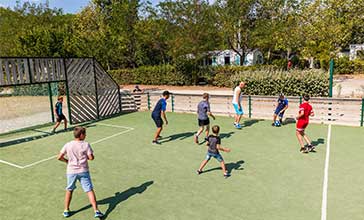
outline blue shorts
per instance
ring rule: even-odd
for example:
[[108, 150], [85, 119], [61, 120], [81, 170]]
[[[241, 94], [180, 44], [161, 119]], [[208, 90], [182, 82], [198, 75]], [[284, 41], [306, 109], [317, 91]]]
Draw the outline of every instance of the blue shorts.
[[82, 172], [84, 173], [72, 174], [67, 174], [67, 185], [66, 190], [70, 191], [74, 191], [72, 190], [76, 189], [76, 184], [77, 180], [79, 180], [84, 191], [84, 192], [88, 192], [92, 190], [93, 188], [92, 181], [91, 183], [91, 178], [89, 172]]
[[210, 157], [213, 157], [219, 161], [219, 162], [223, 162], [224, 161], [222, 156], [220, 156], [222, 155], [218, 153], [216, 154], [217, 153], [212, 153], [208, 152], [206, 156], [206, 160], [208, 161], [212, 158]]
[[239, 105], [237, 104], [233, 104], [235, 111], [237, 115], [243, 115], [244, 113], [243, 108], [242, 110], [242, 106], [239, 110]]
[[156, 116], [152, 114], [152, 118], [155, 123], [155, 124], [157, 128], [161, 128], [163, 125], [163, 121], [161, 117], [160, 116]]
[[285, 112], [286, 111], [284, 111], [280, 113], [280, 111], [283, 109], [281, 108], [276, 108], [275, 112], [274, 113], [274, 114], [280, 116], [278, 117], [283, 118], [283, 116]]

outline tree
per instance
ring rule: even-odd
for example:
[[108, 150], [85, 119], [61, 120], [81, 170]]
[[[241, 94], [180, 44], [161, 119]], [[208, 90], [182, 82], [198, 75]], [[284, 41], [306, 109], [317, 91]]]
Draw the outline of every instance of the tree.
[[217, 8], [219, 29], [225, 42], [226, 47], [231, 49], [235, 51], [240, 57], [241, 65], [247, 51], [251, 46], [253, 44], [252, 39], [252, 29], [255, 27], [257, 18], [256, 10], [258, 6], [258, 0], [219, 0], [216, 2]]

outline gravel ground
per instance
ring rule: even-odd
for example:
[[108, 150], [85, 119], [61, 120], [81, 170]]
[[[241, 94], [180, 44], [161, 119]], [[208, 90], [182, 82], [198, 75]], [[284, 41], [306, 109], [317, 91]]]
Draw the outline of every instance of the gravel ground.
[[0, 133], [4, 133], [9, 131], [23, 128], [28, 127], [35, 125], [47, 123], [51, 121], [50, 117], [51, 117], [49, 110], [48, 112], [34, 113], [36, 114], [16, 118], [8, 119], [4, 119], [0, 120]]

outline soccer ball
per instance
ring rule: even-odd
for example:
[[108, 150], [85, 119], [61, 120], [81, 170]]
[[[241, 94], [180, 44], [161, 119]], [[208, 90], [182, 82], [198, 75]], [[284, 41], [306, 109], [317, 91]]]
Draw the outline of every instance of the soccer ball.
[[278, 120], [276, 120], [274, 124], [276, 127], [280, 127], [281, 125], [280, 121]]

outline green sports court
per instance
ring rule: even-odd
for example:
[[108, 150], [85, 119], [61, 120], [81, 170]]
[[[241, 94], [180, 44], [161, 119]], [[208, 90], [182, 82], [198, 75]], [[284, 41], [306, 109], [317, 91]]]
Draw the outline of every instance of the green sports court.
[[[105, 120], [84, 124], [87, 129], [87, 140], [91, 145], [95, 154], [95, 160], [89, 162], [91, 174], [100, 210], [106, 214], [105, 219], [115, 220], [120, 219], [158, 219], [162, 220], [183, 219], [208, 219], [281, 220], [285, 219], [304, 220], [318, 219], [339, 220], [345, 219], [356, 220], [362, 219], [364, 213], [362, 203], [364, 197], [363, 178], [364, 166], [362, 158], [364, 149], [361, 145], [364, 141], [363, 128], [315, 124], [310, 124], [306, 132], [317, 146], [317, 153], [300, 154], [295, 132], [295, 124], [290, 124], [277, 128], [270, 125], [270, 121], [251, 119], [243, 119], [243, 129], [237, 130], [232, 125], [232, 117], [219, 117], [211, 124], [218, 124], [221, 128], [222, 146], [231, 148], [231, 153], [222, 153], [231, 177], [224, 179], [218, 162], [212, 159], [205, 168], [205, 172], [198, 176], [195, 172], [206, 155], [206, 144], [197, 145], [193, 141], [193, 135], [197, 129], [196, 114], [167, 113], [169, 123], [162, 133], [162, 145], [152, 145], [151, 142], [155, 127], [149, 112], [138, 112], [123, 115]], [[73, 139], [72, 131], [50, 134], [51, 126], [40, 126], [26, 130], [0, 135], [0, 199], [1, 219], [62, 219], [64, 192], [66, 184], [66, 164], [56, 160], [56, 156], [64, 144]], [[72, 216], [68, 219], [93, 219], [93, 212], [87, 197], [78, 183], [71, 205]]]

